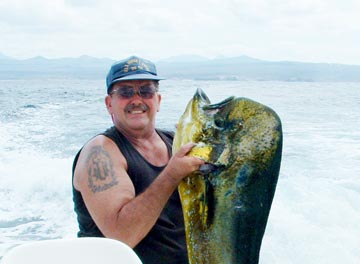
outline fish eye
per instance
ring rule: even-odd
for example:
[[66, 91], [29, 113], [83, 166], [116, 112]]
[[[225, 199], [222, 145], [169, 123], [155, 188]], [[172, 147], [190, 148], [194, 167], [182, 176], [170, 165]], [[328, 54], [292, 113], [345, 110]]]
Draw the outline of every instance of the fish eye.
[[219, 118], [220, 119], [215, 119], [214, 122], [215, 126], [220, 127], [218, 128], [222, 128], [226, 125], [225, 124], [224, 120]]

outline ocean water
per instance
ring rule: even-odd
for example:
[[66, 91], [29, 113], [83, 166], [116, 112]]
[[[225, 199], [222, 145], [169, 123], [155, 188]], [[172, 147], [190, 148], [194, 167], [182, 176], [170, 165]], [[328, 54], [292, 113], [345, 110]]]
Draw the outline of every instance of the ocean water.
[[[158, 117], [158, 128], [174, 129], [177, 121], [197, 88], [202, 88], [214, 103], [233, 95], [250, 98], [274, 109], [282, 120], [284, 136], [283, 158], [279, 180], [261, 250], [260, 263], [265, 264], [279, 263], [310, 264], [346, 263], [351, 264], [360, 263], [360, 123], [360, 83], [263, 82], [215, 81], [167, 80], [161, 82], [162, 105]], [[71, 168], [74, 155], [87, 140], [112, 124], [104, 104], [105, 90], [103, 80], [54, 79], [36, 79], [32, 80], [0, 80], [0, 258], [13, 246], [38, 240], [77, 236], [77, 223], [73, 209], [71, 189]]]

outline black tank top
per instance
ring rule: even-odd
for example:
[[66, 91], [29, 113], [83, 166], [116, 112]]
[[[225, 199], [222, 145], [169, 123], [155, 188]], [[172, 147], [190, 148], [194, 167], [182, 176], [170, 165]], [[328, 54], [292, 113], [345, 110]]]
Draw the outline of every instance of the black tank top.
[[[184, 264], [188, 263], [186, 247], [184, 226], [182, 210], [178, 193], [176, 190], [171, 196], [156, 223], [149, 233], [134, 249], [144, 264]], [[114, 126], [102, 134], [113, 140], [117, 145], [127, 161], [128, 167], [127, 171], [135, 187], [136, 195], [144, 191], [154, 180], [164, 168], [155, 166], [149, 163]], [[85, 205], [81, 195], [73, 186], [73, 191], [74, 209], [77, 214], [79, 228], [78, 237], [93, 236], [103, 237], [103, 235], [91, 217]], [[169, 154], [171, 155], [171, 147], [174, 133], [160, 130], [156, 131], [167, 146]], [[73, 174], [76, 165], [81, 149], [75, 158], [73, 166]]]

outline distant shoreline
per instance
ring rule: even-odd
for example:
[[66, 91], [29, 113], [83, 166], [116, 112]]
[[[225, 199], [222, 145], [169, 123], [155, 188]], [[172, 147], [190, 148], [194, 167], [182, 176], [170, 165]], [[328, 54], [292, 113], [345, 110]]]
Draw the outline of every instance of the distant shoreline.
[[[281, 61], [278, 62], [262, 60], [245, 56], [227, 58], [209, 59], [197, 57], [186, 56], [182, 57], [178, 57], [157, 61], [157, 67], [159, 74], [169, 79], [176, 79], [236, 81], [276, 81], [299, 82], [360, 82], [360, 65], [353, 65], [322, 63], [312, 63]], [[104, 78], [108, 70], [109, 66], [116, 61], [108, 58], [96, 58], [87, 56], [83, 56], [76, 58], [69, 58], [49, 59], [42, 57], [36, 57], [24, 60], [19, 60], [4, 56], [0, 56], [0, 79], [22, 79], [45, 78], [87, 78], [91, 79]]]

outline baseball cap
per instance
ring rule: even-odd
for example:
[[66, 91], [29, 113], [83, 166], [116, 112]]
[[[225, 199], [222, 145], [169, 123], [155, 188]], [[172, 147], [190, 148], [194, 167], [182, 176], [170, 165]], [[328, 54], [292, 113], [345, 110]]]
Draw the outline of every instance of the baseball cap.
[[157, 75], [156, 67], [154, 63], [148, 60], [135, 56], [133, 56], [117, 62], [112, 65], [106, 78], [107, 91], [108, 95], [110, 91], [113, 84], [119, 81], [132, 80], [161, 80], [166, 79]]

